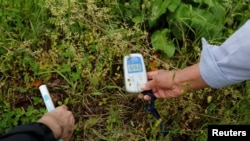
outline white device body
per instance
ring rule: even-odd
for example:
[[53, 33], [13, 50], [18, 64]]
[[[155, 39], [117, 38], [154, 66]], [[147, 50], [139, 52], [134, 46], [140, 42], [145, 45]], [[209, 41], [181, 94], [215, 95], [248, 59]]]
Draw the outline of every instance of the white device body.
[[41, 93], [43, 99], [48, 112], [49, 112], [54, 109], [55, 109], [55, 107], [52, 100], [46, 85], [43, 85], [39, 86], [39, 89]]
[[124, 74], [125, 80], [125, 88], [127, 92], [132, 93], [137, 93], [141, 92], [141, 91], [140, 87], [148, 81], [147, 79], [146, 70], [144, 63], [143, 57], [142, 55], [137, 53], [133, 53], [126, 56], [124, 56], [123, 61]]

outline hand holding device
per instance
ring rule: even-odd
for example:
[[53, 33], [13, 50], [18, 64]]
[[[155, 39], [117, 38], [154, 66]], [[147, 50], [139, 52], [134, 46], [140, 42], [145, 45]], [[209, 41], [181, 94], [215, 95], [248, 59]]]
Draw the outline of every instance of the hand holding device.
[[[47, 110], [49, 112], [55, 109], [55, 107], [52, 100], [46, 85], [40, 85], [39, 88], [40, 91], [44, 102]], [[63, 141], [61, 138], [59, 141]]]
[[[143, 58], [141, 54], [136, 53], [134, 54], [130, 54], [124, 57], [123, 62], [124, 67], [125, 87], [126, 91], [132, 93], [141, 93], [145, 95], [147, 95], [151, 97], [150, 102], [147, 104], [146, 109], [149, 113], [151, 113], [158, 121], [160, 118], [160, 116], [158, 112], [154, 107], [154, 105], [156, 98], [152, 90], [143, 91], [141, 90], [141, 86], [145, 84], [148, 81], [145, 67]], [[160, 126], [162, 134], [165, 136], [167, 133], [165, 126], [163, 122], [161, 122]]]

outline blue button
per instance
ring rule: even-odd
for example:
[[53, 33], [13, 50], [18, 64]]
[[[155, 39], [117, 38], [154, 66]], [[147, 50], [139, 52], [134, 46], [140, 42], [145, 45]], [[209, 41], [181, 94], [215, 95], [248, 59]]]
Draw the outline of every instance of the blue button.
[[45, 101], [48, 100], [49, 100], [49, 96], [48, 95], [44, 95], [43, 97]]

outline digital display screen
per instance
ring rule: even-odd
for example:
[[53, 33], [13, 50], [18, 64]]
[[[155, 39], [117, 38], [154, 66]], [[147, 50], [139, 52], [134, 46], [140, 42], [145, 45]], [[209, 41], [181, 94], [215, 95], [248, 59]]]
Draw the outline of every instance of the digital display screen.
[[141, 64], [132, 64], [128, 65], [128, 71], [131, 72], [138, 72], [142, 71], [142, 67]]
[[142, 64], [142, 59], [141, 61], [140, 57], [130, 57], [129, 59], [128, 57], [127, 65], [128, 69], [128, 73], [132, 73], [141, 72], [143, 71]]

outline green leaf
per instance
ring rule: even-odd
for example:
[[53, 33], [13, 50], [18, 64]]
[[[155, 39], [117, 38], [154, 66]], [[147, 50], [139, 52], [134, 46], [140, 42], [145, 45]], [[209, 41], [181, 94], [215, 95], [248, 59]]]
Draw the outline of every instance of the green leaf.
[[152, 5], [151, 8], [151, 15], [149, 16], [149, 20], [148, 20], [150, 28], [151, 27], [153, 27], [156, 23], [159, 17], [166, 12], [167, 8], [171, 2], [172, 1], [164, 0], [165, 1], [160, 0], [156, 0], [154, 1], [153, 1], [151, 5]]
[[221, 34], [224, 27], [224, 23], [226, 15], [225, 9], [218, 3], [213, 3], [217, 5], [216, 6], [212, 8], [206, 9], [196, 8], [189, 4], [185, 4], [181, 3], [172, 15], [169, 15], [168, 19], [172, 19], [173, 20], [169, 20], [170, 29], [174, 36], [178, 39], [182, 39], [182, 34], [188, 32], [192, 31], [196, 39], [199, 39], [200, 37], [204, 37], [207, 39], [211, 39], [221, 37]]
[[69, 102], [69, 98], [67, 98], [64, 100], [64, 104], [67, 105]]
[[37, 105], [43, 102], [42, 98], [40, 97], [35, 97], [31, 98], [33, 99], [33, 104], [36, 105]]
[[92, 117], [90, 118], [85, 122], [84, 123], [84, 128], [85, 130], [97, 124], [100, 120], [100, 118], [99, 118]]
[[213, 0], [204, 0], [204, 4], [205, 3], [210, 7], [214, 7], [215, 5], [215, 1]]
[[174, 0], [172, 1], [171, 2], [171, 3], [168, 7], [169, 11], [174, 12], [180, 4], [181, 2], [181, 0]]
[[143, 17], [141, 16], [137, 16], [133, 18], [132, 17], [132, 21], [135, 23], [142, 23], [143, 21]]
[[7, 53], [7, 50], [5, 48], [1, 47], [0, 48], [0, 55], [3, 55]]
[[71, 68], [69, 64], [62, 64], [60, 70], [62, 72], [71, 72]]
[[203, 3], [203, 0], [193, 0], [194, 2], [202, 4], [200, 3]]
[[167, 39], [167, 35], [169, 32], [169, 30], [168, 29], [164, 29], [162, 30], [158, 30], [153, 33], [151, 37], [151, 42], [154, 49], [157, 50], [163, 51], [168, 57], [172, 57], [173, 56], [175, 51], [175, 47], [172, 42], [168, 41]]

